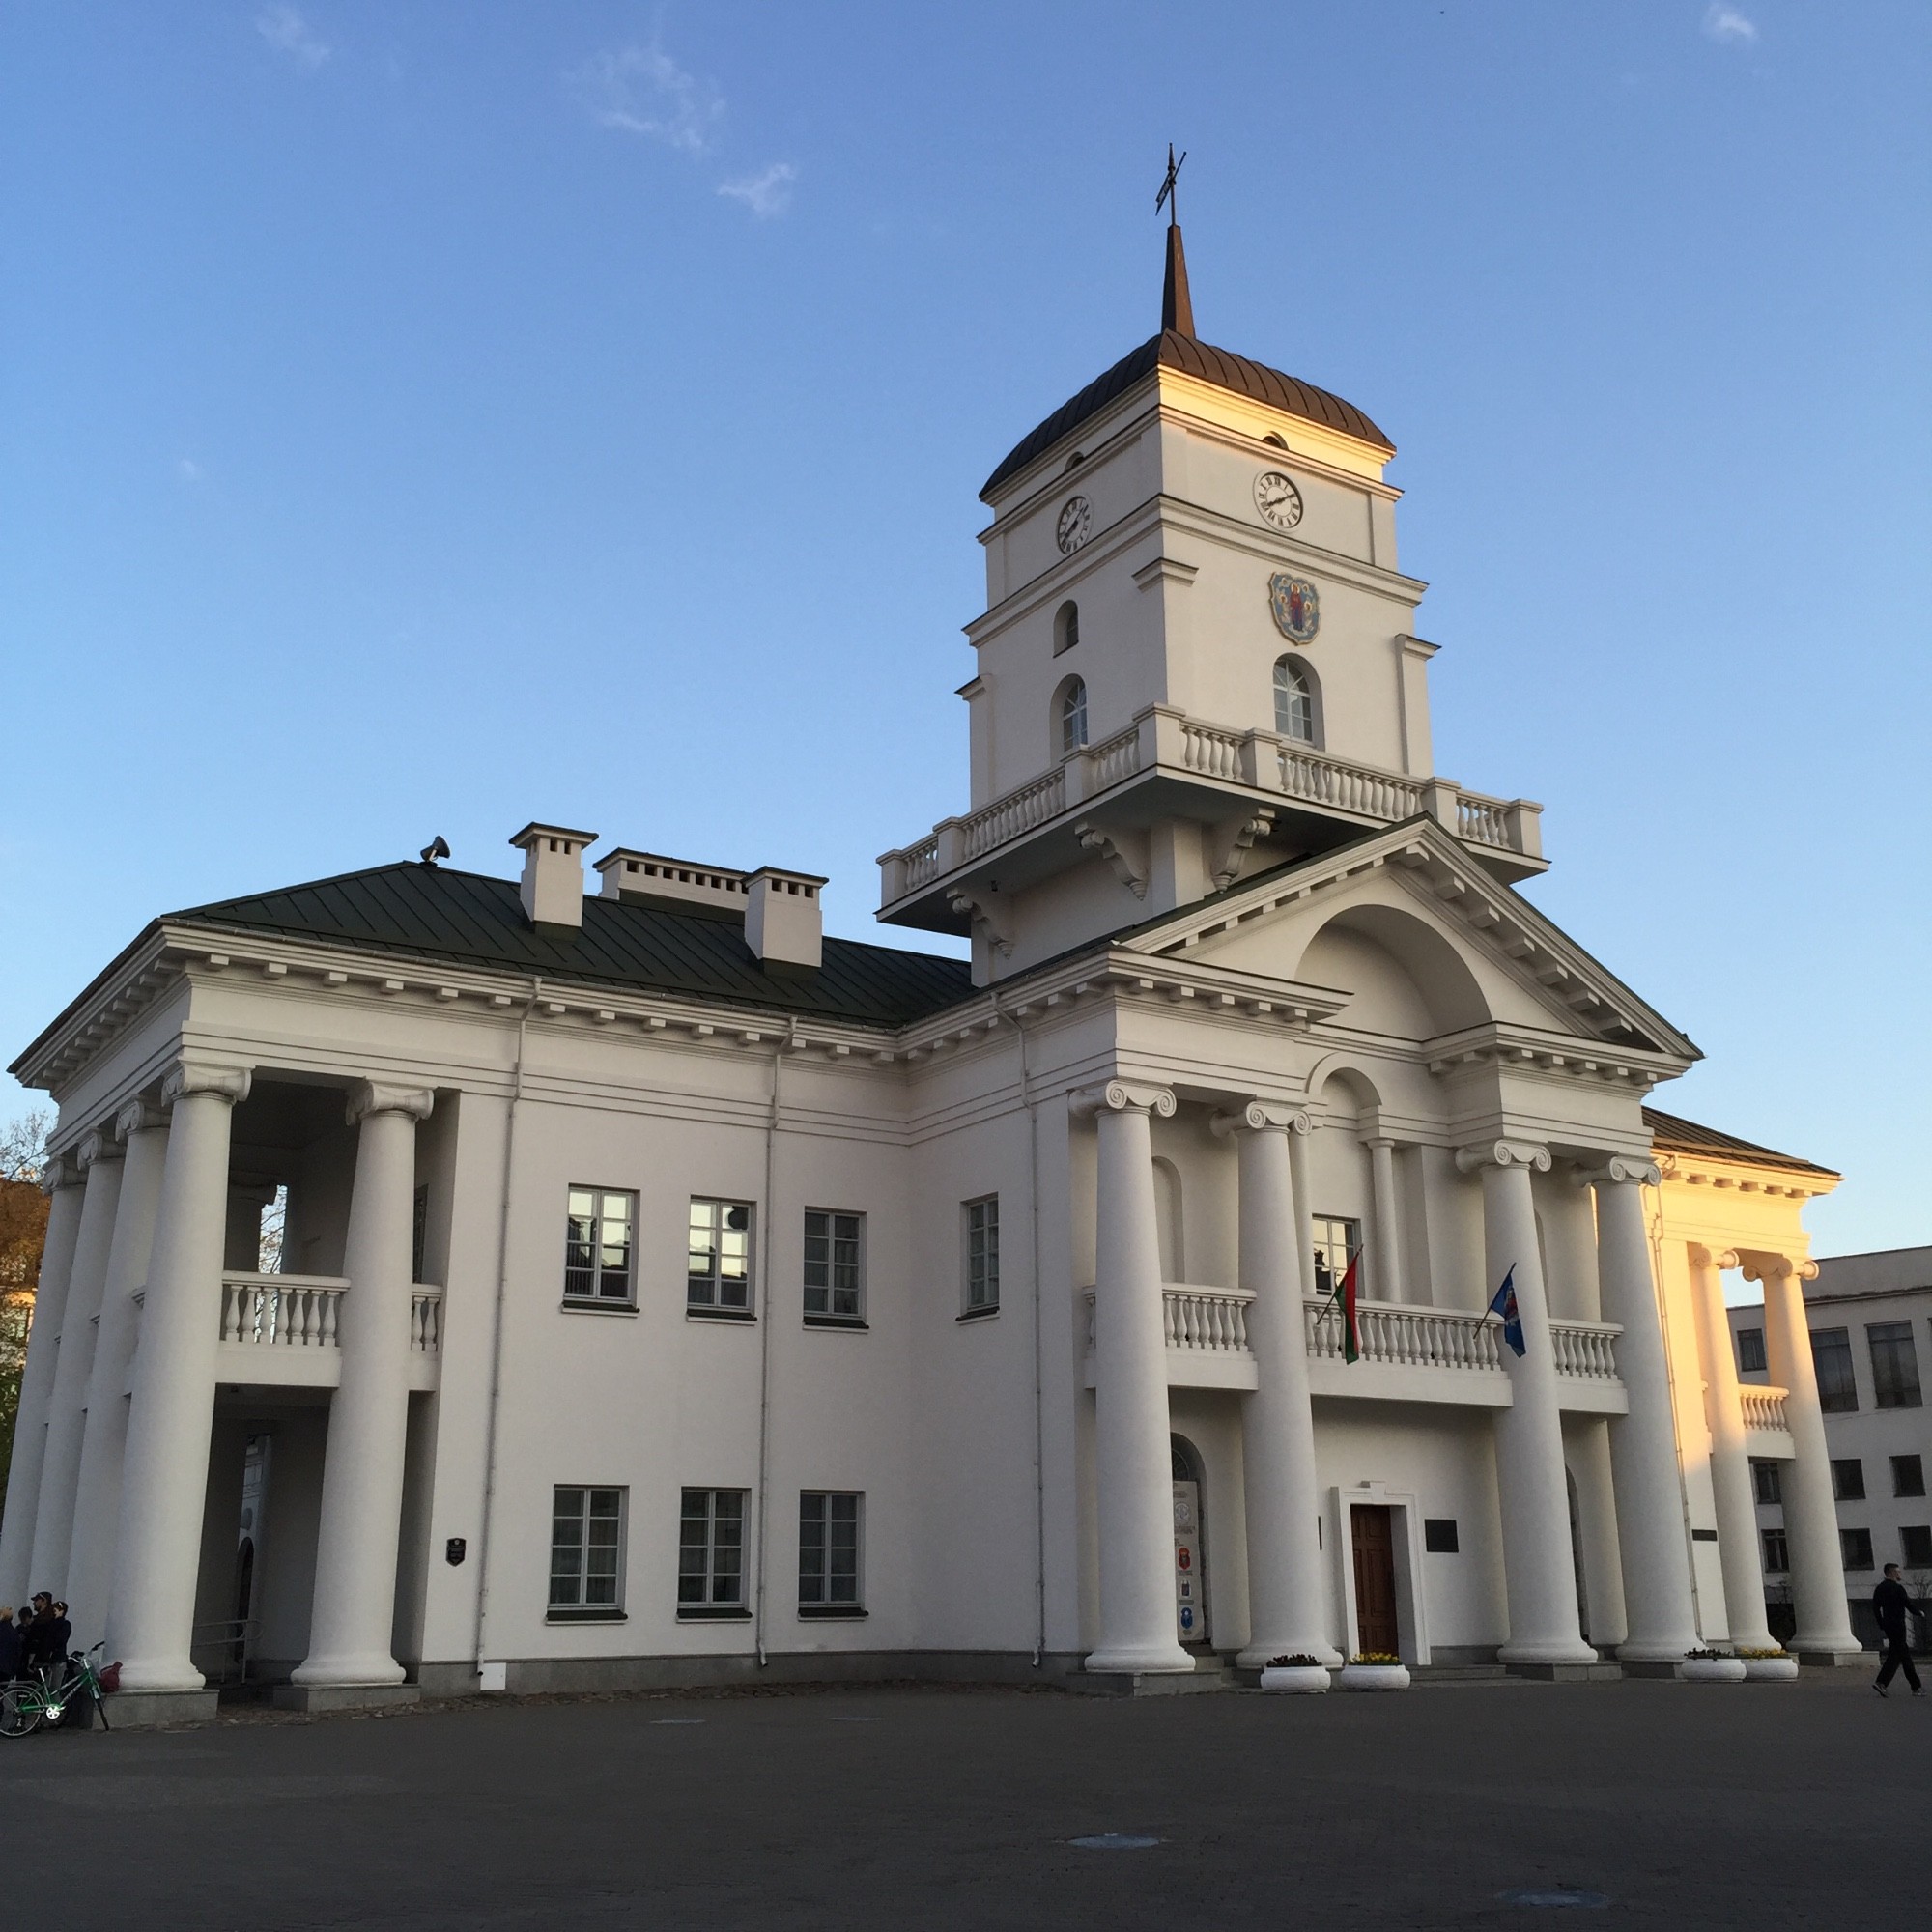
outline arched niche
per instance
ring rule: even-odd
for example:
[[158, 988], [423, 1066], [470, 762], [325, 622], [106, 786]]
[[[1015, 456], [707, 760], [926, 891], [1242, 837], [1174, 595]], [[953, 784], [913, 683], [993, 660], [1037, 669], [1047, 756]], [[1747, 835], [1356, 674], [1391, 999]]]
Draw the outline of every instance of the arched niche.
[[1187, 1278], [1184, 1271], [1185, 1251], [1181, 1182], [1179, 1170], [1170, 1159], [1154, 1155], [1152, 1162], [1158, 1243], [1163, 1282], [1183, 1283]]
[[1336, 914], [1311, 940], [1295, 969], [1295, 978], [1345, 988], [1355, 995], [1348, 1011], [1349, 1024], [1420, 1039], [1486, 1023], [1493, 1016], [1479, 981], [1455, 946], [1438, 930], [1415, 915], [1393, 905], [1358, 905]]

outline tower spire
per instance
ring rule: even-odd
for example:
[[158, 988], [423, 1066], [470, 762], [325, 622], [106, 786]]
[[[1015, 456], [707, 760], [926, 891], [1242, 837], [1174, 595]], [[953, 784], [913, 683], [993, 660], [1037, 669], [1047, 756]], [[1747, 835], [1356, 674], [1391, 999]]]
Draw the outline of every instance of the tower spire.
[[1166, 173], [1155, 203], [1157, 214], [1164, 205], [1169, 213], [1161, 328], [1193, 337], [1194, 326], [1181, 233], [1178, 220], [1177, 177], [1186, 156], [1184, 150], [1178, 160], [1170, 142]]

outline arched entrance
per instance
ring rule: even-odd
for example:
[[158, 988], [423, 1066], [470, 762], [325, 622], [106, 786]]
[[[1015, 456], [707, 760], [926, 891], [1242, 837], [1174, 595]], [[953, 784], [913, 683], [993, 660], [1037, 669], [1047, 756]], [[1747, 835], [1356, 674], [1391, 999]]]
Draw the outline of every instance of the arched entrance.
[[1185, 1437], [1171, 1436], [1174, 1503], [1177, 1635], [1183, 1647], [1207, 1648], [1208, 1634], [1204, 1500], [1205, 1475], [1199, 1452]]

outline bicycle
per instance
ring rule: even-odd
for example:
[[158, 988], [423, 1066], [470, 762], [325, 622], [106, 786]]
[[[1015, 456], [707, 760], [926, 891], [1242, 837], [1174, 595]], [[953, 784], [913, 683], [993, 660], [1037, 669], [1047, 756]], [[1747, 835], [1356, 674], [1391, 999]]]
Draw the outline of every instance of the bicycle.
[[72, 1672], [57, 1685], [50, 1675], [17, 1681], [0, 1692], [0, 1738], [14, 1739], [25, 1737], [43, 1725], [58, 1726], [77, 1696], [92, 1696], [103, 1728], [110, 1728], [102, 1702], [103, 1677], [94, 1661], [96, 1652], [104, 1652], [104, 1641], [95, 1644], [86, 1654], [74, 1653], [67, 1660]]

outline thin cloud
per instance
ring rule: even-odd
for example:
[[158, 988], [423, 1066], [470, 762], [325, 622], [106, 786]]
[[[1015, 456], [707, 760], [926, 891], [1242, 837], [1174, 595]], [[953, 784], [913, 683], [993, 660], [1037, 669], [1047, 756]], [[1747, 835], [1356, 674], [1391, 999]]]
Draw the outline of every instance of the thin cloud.
[[790, 207], [797, 170], [790, 162], [777, 162], [755, 174], [724, 182], [717, 189], [717, 194], [742, 201], [758, 219], [771, 218], [784, 213]]
[[329, 58], [331, 49], [315, 32], [294, 4], [273, 4], [264, 8], [255, 20], [256, 29], [270, 47], [311, 69], [318, 68]]
[[176, 472], [179, 480], [185, 484], [192, 485], [201, 482], [205, 473], [201, 467], [190, 458], [183, 457], [177, 462]]
[[1713, 0], [1705, 15], [1702, 30], [1707, 38], [1721, 44], [1746, 45], [1755, 43], [1759, 38], [1759, 29], [1751, 19], [1734, 7], [1722, 4], [1722, 0]]
[[717, 90], [682, 68], [656, 43], [599, 53], [569, 78], [596, 125], [661, 141], [675, 150], [696, 156], [708, 151], [713, 131], [724, 113], [724, 101]]

